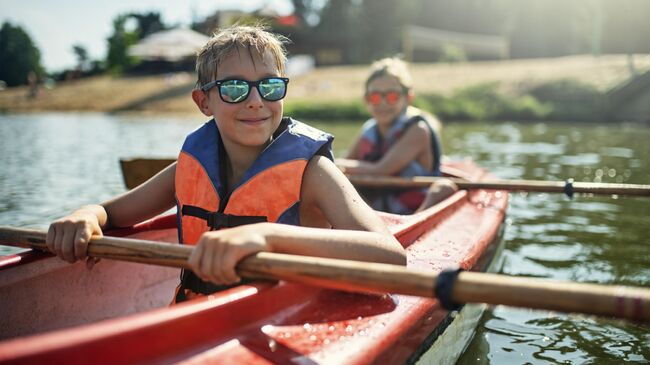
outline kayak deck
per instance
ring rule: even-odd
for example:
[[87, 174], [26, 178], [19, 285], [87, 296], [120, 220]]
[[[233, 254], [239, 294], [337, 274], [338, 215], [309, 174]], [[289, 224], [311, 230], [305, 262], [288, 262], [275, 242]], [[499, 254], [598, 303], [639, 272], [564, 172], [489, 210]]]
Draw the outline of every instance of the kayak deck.
[[[435, 299], [400, 295], [348, 293], [284, 282], [257, 282], [250, 285], [244, 285], [182, 304], [60, 331], [0, 342], [0, 359], [17, 363], [52, 362], [81, 363], [93, 358], [93, 363], [106, 364], [143, 362], [150, 363], [184, 362], [253, 363], [344, 363], [353, 364], [410, 362], [417, 360], [444, 330], [453, 318]], [[507, 206], [507, 192], [477, 190], [459, 192], [440, 204], [412, 216], [381, 215], [407, 251], [408, 268], [436, 271], [459, 266], [465, 269], [483, 271], [492, 260]], [[143, 239], [154, 233], [170, 240], [177, 234], [174, 230], [143, 230], [135, 235]], [[471, 172], [478, 178], [483, 174], [482, 170], [463, 162], [459, 167]]]

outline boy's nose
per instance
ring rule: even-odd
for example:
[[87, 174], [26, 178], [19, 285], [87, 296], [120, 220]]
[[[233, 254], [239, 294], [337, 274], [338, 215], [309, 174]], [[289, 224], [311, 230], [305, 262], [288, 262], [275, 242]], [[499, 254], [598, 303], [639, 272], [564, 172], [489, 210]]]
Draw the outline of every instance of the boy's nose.
[[247, 107], [251, 108], [262, 107], [263, 105], [263, 100], [261, 96], [257, 87], [253, 87], [246, 101], [247, 105]]

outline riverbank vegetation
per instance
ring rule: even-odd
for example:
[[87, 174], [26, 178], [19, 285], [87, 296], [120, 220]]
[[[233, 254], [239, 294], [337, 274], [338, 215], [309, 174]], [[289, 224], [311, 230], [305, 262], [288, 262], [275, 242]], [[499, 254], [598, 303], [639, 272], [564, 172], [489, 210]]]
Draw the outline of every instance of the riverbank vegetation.
[[[415, 105], [432, 112], [445, 121], [518, 120], [601, 121], [606, 114], [606, 93], [631, 78], [626, 55], [597, 57], [581, 56], [533, 60], [517, 60], [445, 64], [435, 63], [430, 64], [416, 63], [411, 66], [414, 75]], [[41, 87], [36, 97], [29, 97], [29, 87], [15, 87], [0, 91], [0, 112], [87, 111], [117, 113], [121, 112], [155, 114], [180, 114], [201, 116], [189, 96], [195, 81], [192, 73], [183, 72], [174, 74], [138, 76], [116, 76], [102, 75]], [[334, 121], [343, 120], [365, 120], [368, 116], [363, 101], [363, 83], [367, 74], [367, 65], [322, 67], [301, 75], [291, 76], [288, 96], [285, 102], [285, 114], [304, 120]], [[637, 57], [636, 65], [638, 72], [650, 71], [650, 57]]]
[[[417, 96], [414, 101], [415, 106], [433, 113], [445, 121], [517, 120], [522, 121], [554, 120], [559, 121], [599, 121], [606, 111], [603, 109], [605, 94], [594, 86], [570, 79], [564, 79], [540, 84], [518, 94], [513, 94], [501, 90], [498, 82], [481, 83], [460, 89], [449, 95], [434, 93], [428, 93]], [[362, 100], [326, 102], [288, 102], [285, 107], [286, 114], [304, 120], [361, 120], [369, 117]]]

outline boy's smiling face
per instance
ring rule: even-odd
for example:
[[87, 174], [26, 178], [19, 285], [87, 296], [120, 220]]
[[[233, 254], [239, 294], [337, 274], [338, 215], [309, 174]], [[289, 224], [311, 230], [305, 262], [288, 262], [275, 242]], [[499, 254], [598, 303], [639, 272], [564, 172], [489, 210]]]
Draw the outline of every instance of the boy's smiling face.
[[[220, 97], [218, 87], [214, 87], [207, 92], [207, 98], [199, 102], [193, 93], [193, 97], [204, 114], [215, 118], [223, 141], [226, 146], [264, 147], [270, 140], [271, 136], [279, 125], [283, 112], [283, 101], [269, 101], [262, 99], [257, 89], [253, 86], [248, 97], [242, 102], [233, 104], [224, 102]], [[257, 81], [264, 78], [281, 76], [275, 61], [271, 53], [267, 51], [262, 55], [255, 51], [239, 48], [223, 59], [217, 67], [216, 79], [240, 79], [248, 81]]]
[[366, 100], [366, 105], [370, 114], [377, 122], [381, 127], [389, 127], [393, 122], [408, 105], [410, 101], [410, 95], [404, 94], [403, 87], [396, 77], [389, 75], [384, 75], [373, 80], [369, 83], [366, 92], [367, 95], [375, 92], [385, 94], [392, 91], [397, 91], [400, 95], [399, 99], [393, 104], [389, 103], [386, 99], [386, 97], [382, 97], [381, 101], [375, 105]]

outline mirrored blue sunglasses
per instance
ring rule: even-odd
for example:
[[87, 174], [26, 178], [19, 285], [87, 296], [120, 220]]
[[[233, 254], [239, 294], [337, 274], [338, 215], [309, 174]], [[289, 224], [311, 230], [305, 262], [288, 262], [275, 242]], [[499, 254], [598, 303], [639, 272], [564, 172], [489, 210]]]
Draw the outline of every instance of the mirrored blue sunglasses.
[[206, 92], [217, 85], [220, 97], [225, 103], [238, 103], [247, 99], [251, 91], [252, 87], [256, 87], [260, 95], [264, 100], [271, 101], [278, 101], [285, 97], [289, 80], [288, 78], [276, 77], [272, 77], [254, 81], [250, 81], [239, 79], [225, 79], [213, 81], [202, 86], [201, 90]]

